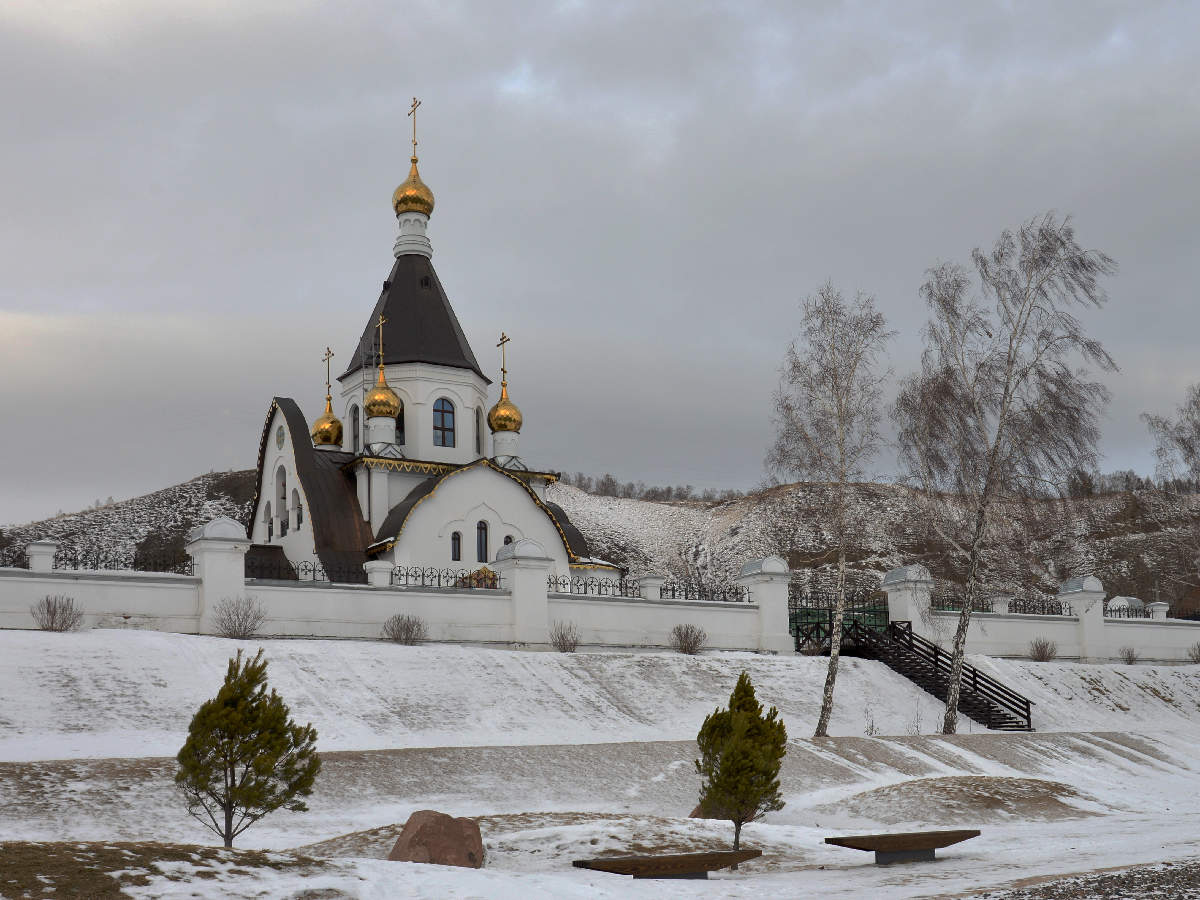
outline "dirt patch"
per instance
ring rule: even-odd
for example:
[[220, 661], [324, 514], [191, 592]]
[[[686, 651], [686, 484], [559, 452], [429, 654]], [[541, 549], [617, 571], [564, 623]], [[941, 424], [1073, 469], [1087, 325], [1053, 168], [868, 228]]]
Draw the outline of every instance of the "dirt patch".
[[1101, 815], [1097, 801], [1078, 793], [1067, 785], [1055, 781], [997, 776], [950, 776], [910, 780], [862, 792], [841, 801], [815, 808], [814, 812], [836, 818], [846, 816], [869, 819], [890, 825], [917, 822], [932, 825], [954, 825], [1006, 821], [1016, 819], [1027, 821], [1059, 821]]
[[153, 877], [164, 877], [172, 881], [215, 880], [226, 875], [241, 876], [252, 875], [254, 869], [294, 870], [306, 874], [320, 870], [326, 864], [321, 860], [289, 854], [233, 850], [213, 847], [149, 842], [0, 842], [0, 896], [12, 898], [60, 898], [64, 897], [117, 898], [130, 896], [123, 888], [148, 885]]

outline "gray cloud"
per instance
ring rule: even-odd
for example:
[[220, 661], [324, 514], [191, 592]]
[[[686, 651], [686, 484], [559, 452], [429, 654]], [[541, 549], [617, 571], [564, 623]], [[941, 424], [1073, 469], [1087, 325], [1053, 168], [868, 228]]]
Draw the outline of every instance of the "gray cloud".
[[408, 98], [420, 94], [422, 172], [438, 197], [430, 232], [439, 272], [482, 363], [493, 370], [492, 345], [501, 328], [513, 335], [513, 393], [526, 415], [525, 450], [545, 465], [712, 486], [748, 486], [759, 480], [776, 366], [798, 319], [797, 301], [824, 280], [875, 294], [898, 332], [891, 361], [899, 374], [915, 366], [924, 311], [916, 293], [926, 267], [941, 259], [967, 260], [971, 248], [1047, 208], [1074, 214], [1081, 239], [1119, 259], [1110, 306], [1086, 319], [1121, 364], [1105, 426], [1106, 467], [1151, 468], [1141, 410], [1170, 410], [1196, 372], [1191, 344], [1197, 326], [1191, 268], [1200, 240], [1193, 156], [1200, 141], [1200, 10], [1180, 4], [592, 4], [188, 4], [118, 3], [55, 18], [30, 0], [0, 9], [0, 76], [9, 87], [0, 103], [10, 133], [0, 150], [3, 189], [0, 370], [10, 440], [0, 476], [0, 522], [28, 519], [104, 497], [141, 493], [213, 468], [252, 466], [262, 417], [272, 394], [294, 395], [311, 416], [319, 410], [322, 348], [348, 355], [388, 270], [394, 226], [387, 199], [406, 171]]

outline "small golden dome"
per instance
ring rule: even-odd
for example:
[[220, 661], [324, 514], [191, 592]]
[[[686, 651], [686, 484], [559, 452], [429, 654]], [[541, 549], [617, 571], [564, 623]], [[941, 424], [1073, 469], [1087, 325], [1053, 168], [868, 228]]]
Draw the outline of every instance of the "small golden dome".
[[364, 402], [364, 409], [366, 418], [381, 417], [395, 418], [399, 413], [402, 405], [400, 399], [393, 389], [387, 384], [382, 365], [380, 366], [378, 378], [376, 384], [366, 396]]
[[519, 433], [523, 423], [523, 417], [519, 409], [509, 398], [506, 382], [502, 382], [502, 386], [500, 399], [490, 410], [487, 417], [488, 424], [492, 433], [501, 432], [512, 432]]
[[325, 411], [315, 422], [311, 431], [311, 437], [315, 446], [340, 446], [343, 438], [343, 426], [341, 422], [333, 413], [331, 402], [331, 396], [327, 393]]
[[429, 187], [421, 180], [417, 166], [417, 157], [413, 156], [411, 160], [411, 168], [407, 179], [395, 190], [392, 200], [392, 205], [397, 217], [405, 212], [418, 212], [423, 213], [427, 216], [431, 215], [434, 207], [434, 196]]

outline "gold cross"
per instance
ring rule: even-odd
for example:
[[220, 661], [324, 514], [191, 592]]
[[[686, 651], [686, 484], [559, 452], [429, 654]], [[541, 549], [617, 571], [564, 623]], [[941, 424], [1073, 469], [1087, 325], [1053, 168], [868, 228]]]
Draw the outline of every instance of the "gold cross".
[[383, 354], [383, 325], [389, 320], [381, 313], [378, 318], [377, 328], [379, 337], [379, 368], [382, 369], [384, 365]]
[[413, 121], [413, 135], [412, 139], [413, 153], [413, 158], [415, 162], [417, 155], [417, 145], [418, 143], [416, 135], [416, 110], [421, 105], [421, 101], [417, 98], [413, 96], [412, 105], [407, 115], [411, 116]]
[[496, 346], [502, 350], [502, 381], [506, 380], [507, 371], [506, 366], [506, 345], [511, 339], [503, 332], [502, 332], [500, 341]]
[[331, 382], [330, 375], [330, 360], [335, 356], [330, 347], [327, 346], [323, 359], [326, 363], [327, 371], [326, 386], [328, 395], [330, 391]]

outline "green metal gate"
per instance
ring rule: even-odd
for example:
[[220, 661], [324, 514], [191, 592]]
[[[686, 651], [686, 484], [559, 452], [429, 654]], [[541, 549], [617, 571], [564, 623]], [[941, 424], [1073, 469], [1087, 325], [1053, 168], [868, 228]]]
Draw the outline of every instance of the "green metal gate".
[[[789, 594], [789, 629], [794, 636], [797, 652], [810, 648], [827, 651], [830, 641], [836, 605], [836, 593], [805, 593], [796, 591]], [[843, 641], [846, 637], [846, 628], [856, 622], [869, 630], [881, 632], [886, 631], [889, 620], [886, 596], [878, 592], [847, 592], [843, 621]]]

